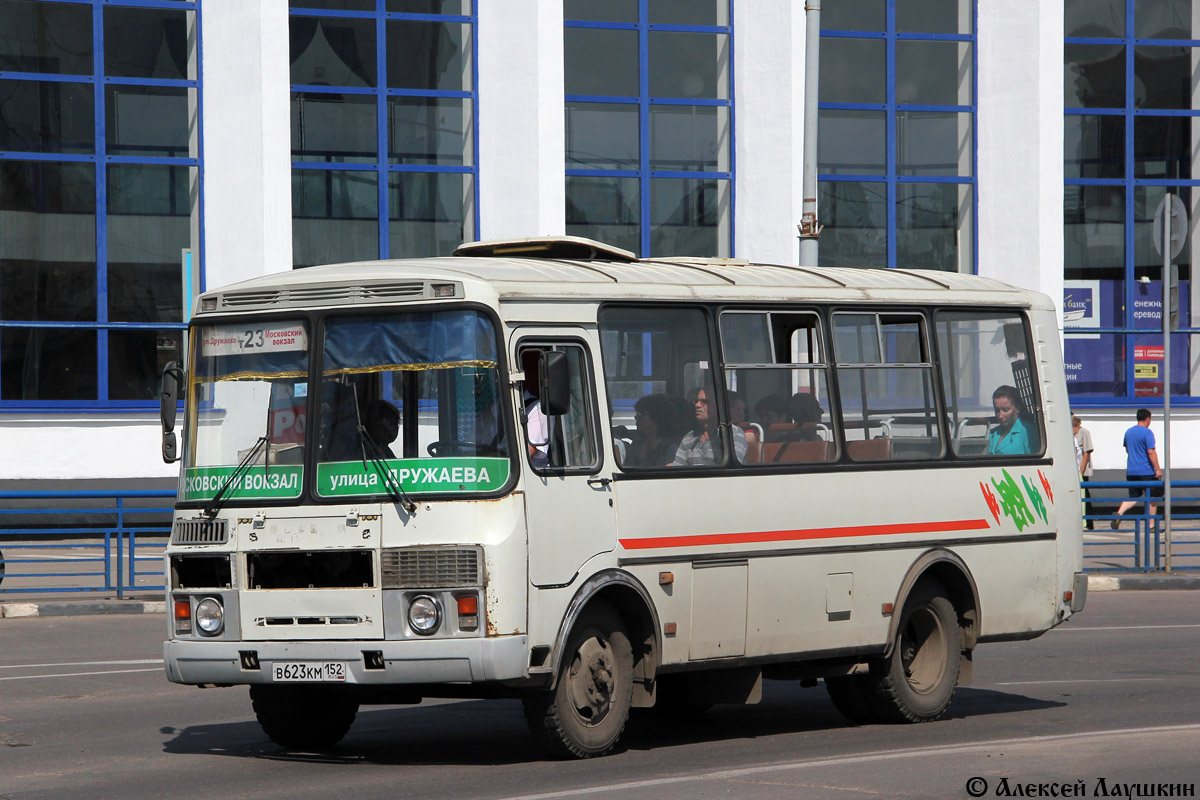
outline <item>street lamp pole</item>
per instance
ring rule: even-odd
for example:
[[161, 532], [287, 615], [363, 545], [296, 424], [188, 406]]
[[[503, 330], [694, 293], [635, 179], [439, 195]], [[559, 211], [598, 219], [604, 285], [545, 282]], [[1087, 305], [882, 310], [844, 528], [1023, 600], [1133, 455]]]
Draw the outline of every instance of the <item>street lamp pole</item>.
[[806, 46], [805, 57], [802, 189], [802, 220], [798, 227], [800, 232], [799, 265], [804, 266], [816, 266], [818, 262], [818, 237], [821, 229], [818, 221], [817, 182], [820, 19], [821, 6], [820, 0], [807, 0], [805, 5], [806, 19]]

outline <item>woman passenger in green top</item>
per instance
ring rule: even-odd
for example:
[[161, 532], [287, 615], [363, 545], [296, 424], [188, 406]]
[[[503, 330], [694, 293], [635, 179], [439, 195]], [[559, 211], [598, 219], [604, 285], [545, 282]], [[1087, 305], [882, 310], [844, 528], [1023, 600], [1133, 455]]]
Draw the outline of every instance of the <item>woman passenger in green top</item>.
[[1015, 455], [1030, 454], [1032, 450], [1028, 434], [1024, 425], [1020, 418], [1020, 400], [1016, 387], [1002, 385], [993, 392], [993, 406], [999, 425], [989, 433], [988, 454], [1003, 455]]

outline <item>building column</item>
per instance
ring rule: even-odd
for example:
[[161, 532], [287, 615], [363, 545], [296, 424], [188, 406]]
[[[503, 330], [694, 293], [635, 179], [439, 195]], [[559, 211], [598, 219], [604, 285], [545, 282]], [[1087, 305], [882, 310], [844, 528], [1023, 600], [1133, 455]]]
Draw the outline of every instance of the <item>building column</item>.
[[207, 289], [292, 267], [291, 215], [290, 58], [288, 0], [246, 0], [203, 4], [201, 65], [204, 97], [203, 109], [205, 266]]
[[787, 0], [760, 0], [751, 11], [744, 5], [735, 6], [736, 45], [734, 50], [735, 180], [735, 255], [752, 261], [796, 265], [799, 259], [797, 226], [802, 216], [802, 163], [804, 111], [805, 5]]
[[563, 234], [565, 230], [565, 123], [563, 45], [563, 4], [561, 0], [508, 0], [479, 3], [478, 16], [479, 221], [481, 239]]
[[978, 3], [978, 160], [979, 274], [1047, 293], [1061, 308], [1063, 291], [1063, 115], [1064, 105], [1063, 60], [1064, 0], [1048, 0], [1033, 4], [1019, 0], [989, 0]]

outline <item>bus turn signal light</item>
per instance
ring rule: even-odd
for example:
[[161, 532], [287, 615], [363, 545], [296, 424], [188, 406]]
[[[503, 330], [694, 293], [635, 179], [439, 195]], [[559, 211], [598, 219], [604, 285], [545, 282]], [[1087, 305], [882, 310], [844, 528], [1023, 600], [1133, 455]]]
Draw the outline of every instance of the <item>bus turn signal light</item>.
[[192, 629], [191, 610], [190, 599], [176, 599], [174, 605], [175, 629], [176, 633], [190, 633]]
[[457, 597], [458, 616], [459, 628], [465, 630], [472, 630], [478, 628], [478, 598], [474, 595], [465, 595]]

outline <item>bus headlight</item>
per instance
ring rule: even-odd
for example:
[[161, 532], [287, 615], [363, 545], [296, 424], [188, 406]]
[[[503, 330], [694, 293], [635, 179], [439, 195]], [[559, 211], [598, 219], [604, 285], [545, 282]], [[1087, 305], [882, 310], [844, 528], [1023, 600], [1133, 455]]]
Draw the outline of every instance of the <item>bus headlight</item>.
[[204, 633], [208, 635], [216, 635], [223, 629], [223, 607], [217, 599], [209, 597], [196, 604], [194, 616], [197, 627]]
[[436, 599], [427, 595], [421, 595], [413, 598], [409, 606], [408, 617], [410, 628], [419, 635], [429, 635], [435, 633], [440, 625], [441, 611], [440, 606]]

